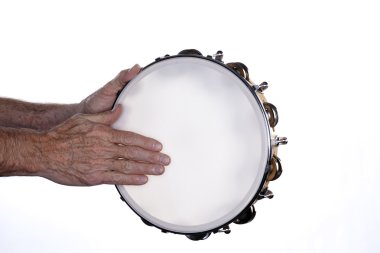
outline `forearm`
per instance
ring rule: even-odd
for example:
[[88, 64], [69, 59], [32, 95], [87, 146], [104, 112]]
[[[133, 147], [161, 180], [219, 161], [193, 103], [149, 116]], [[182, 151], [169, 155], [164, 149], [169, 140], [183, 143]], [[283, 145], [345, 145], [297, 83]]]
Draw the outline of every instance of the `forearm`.
[[0, 127], [0, 176], [12, 176], [33, 175], [37, 175], [39, 171], [44, 165], [43, 157], [40, 144], [41, 144], [41, 133], [30, 129], [17, 129], [2, 127]]
[[51, 128], [61, 123], [75, 114], [82, 112], [82, 104], [42, 104], [32, 103], [11, 99], [4, 98], [0, 98], [0, 126], [18, 128], [28, 128], [38, 130], [46, 130]]

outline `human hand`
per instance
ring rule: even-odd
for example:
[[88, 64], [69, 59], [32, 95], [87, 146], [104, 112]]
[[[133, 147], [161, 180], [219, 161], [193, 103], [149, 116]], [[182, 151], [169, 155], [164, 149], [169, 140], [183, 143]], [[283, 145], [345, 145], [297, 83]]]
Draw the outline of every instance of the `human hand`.
[[117, 106], [113, 111], [109, 111], [97, 114], [85, 115], [78, 114], [72, 117], [60, 125], [50, 130], [43, 135], [44, 142], [41, 152], [44, 156], [46, 167], [37, 174], [58, 183], [66, 185], [79, 185], [116, 184], [124, 185], [127, 184], [139, 185], [147, 182], [147, 174], [152, 175], [161, 175], [164, 171], [164, 166], [170, 164], [170, 158], [166, 155], [159, 152], [162, 148], [162, 144], [153, 139], [142, 136], [135, 133], [118, 130], [111, 128], [111, 126], [121, 114], [121, 106]]
[[140, 72], [141, 68], [137, 63], [130, 69], [123, 70], [113, 79], [101, 88], [82, 101], [80, 104], [80, 111], [83, 113], [88, 114], [104, 112], [112, 109], [112, 107], [117, 97], [118, 92], [123, 89], [126, 83], [132, 79]]

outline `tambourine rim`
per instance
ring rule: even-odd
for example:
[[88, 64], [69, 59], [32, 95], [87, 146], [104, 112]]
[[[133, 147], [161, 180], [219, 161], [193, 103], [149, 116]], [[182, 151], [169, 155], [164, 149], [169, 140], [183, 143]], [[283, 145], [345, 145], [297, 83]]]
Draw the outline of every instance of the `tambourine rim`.
[[[244, 83], [250, 92], [250, 93], [255, 99], [259, 107], [263, 117], [267, 135], [266, 137], [268, 145], [266, 167], [264, 170], [263, 176], [259, 185], [256, 192], [253, 197], [248, 203], [240, 212], [241, 212], [246, 208], [254, 203], [258, 198], [258, 196], [266, 181], [268, 174], [270, 170], [270, 163], [272, 155], [271, 136], [272, 132], [269, 125], [268, 117], [263, 106], [262, 102], [255, 92], [255, 91], [248, 81], [246, 80], [235, 71], [222, 62], [209, 57], [198, 55], [180, 55], [167, 56], [156, 59], [155, 61], [149, 64], [142, 69], [139, 74], [143, 72], [150, 67], [160, 62], [176, 58], [196, 58], [209, 61], [215, 63], [234, 74], [237, 77]], [[170, 232], [175, 234], [190, 235], [195, 235], [203, 233], [209, 233], [214, 232], [228, 225], [234, 221], [239, 214], [222, 225], [208, 230], [199, 231], [195, 232], [187, 232], [175, 231], [155, 225], [144, 217], [138, 212], [135, 209], [124, 197], [118, 186], [122, 187], [122, 185], [115, 185], [116, 188], [122, 200], [129, 206], [131, 210], [135, 213], [142, 219], [163, 232]], [[114, 102], [113, 107], [114, 107], [120, 95], [127, 86], [127, 84], [118, 94]]]

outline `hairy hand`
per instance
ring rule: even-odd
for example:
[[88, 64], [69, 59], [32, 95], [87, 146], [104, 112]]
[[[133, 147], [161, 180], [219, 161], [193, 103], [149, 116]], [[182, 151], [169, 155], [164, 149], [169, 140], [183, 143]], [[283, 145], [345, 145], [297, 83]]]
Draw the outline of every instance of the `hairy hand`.
[[44, 136], [45, 140], [42, 152], [45, 157], [48, 168], [42, 170], [39, 175], [61, 184], [68, 185], [129, 184], [138, 185], [146, 183], [148, 179], [146, 175], [158, 175], [164, 173], [164, 166], [170, 164], [170, 158], [166, 155], [159, 152], [163, 146], [156, 140], [139, 135], [135, 133], [112, 129], [111, 126], [121, 114], [121, 106], [117, 106], [114, 110], [98, 114], [86, 115], [77, 114], [61, 124], [47, 132]]
[[134, 78], [141, 70], [140, 66], [136, 64], [130, 69], [124, 70], [119, 73], [114, 79], [110, 81], [104, 86], [91, 95], [85, 99], [80, 103], [81, 112], [88, 114], [104, 112], [112, 109], [112, 107], [116, 99], [118, 92], [123, 89], [127, 82]]

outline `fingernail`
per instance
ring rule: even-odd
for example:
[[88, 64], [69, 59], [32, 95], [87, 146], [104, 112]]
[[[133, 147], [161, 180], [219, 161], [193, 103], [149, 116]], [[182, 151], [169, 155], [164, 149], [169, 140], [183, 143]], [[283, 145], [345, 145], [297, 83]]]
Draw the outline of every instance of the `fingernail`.
[[129, 73], [130, 72], [133, 70], [137, 69], [141, 69], [141, 66], [139, 64], [135, 64], [132, 68], [129, 69]]
[[112, 108], [112, 112], [113, 112], [122, 106], [120, 105], [122, 104], [118, 104], [114, 105], [114, 107]]
[[162, 144], [160, 143], [154, 143], [153, 146], [154, 149], [157, 150], [161, 150], [162, 148]]
[[166, 155], [161, 155], [160, 160], [161, 163], [167, 165], [170, 163], [170, 157]]
[[142, 184], [147, 182], [148, 180], [148, 178], [146, 177], [139, 177], [138, 180], [139, 183], [143, 183]]
[[155, 167], [154, 169], [154, 173], [157, 174], [161, 174], [163, 171], [163, 167]]

